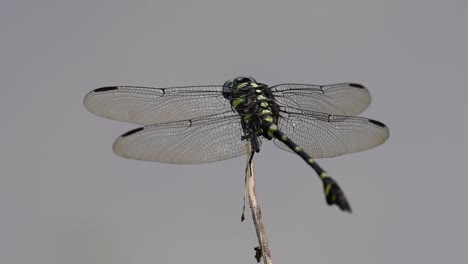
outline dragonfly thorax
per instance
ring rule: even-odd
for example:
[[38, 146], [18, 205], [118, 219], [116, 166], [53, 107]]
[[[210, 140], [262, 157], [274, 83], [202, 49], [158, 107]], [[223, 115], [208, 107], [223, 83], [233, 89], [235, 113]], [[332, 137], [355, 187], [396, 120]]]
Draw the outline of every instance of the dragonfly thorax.
[[258, 83], [252, 77], [238, 77], [228, 81], [223, 86], [223, 96], [230, 101], [232, 108], [241, 116], [241, 122], [244, 133], [244, 139], [249, 139], [257, 152], [259, 151], [260, 143], [259, 136], [263, 136], [269, 139], [272, 137], [262, 127], [262, 123], [276, 123], [279, 115], [279, 110], [278, 106], [274, 100], [273, 95], [270, 89], [266, 84]]

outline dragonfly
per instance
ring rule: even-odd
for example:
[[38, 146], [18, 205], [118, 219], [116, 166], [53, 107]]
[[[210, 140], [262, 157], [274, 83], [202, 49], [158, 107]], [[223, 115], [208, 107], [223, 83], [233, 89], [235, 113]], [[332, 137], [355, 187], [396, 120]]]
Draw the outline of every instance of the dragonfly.
[[344, 211], [351, 212], [351, 207], [343, 191], [335, 180], [314, 159], [334, 157], [367, 150], [385, 142], [389, 136], [389, 128], [377, 120], [356, 116], [369, 106], [371, 99], [368, 89], [361, 84], [353, 83], [340, 83], [328, 85], [320, 85], [288, 83], [271, 86], [258, 82], [252, 77], [242, 76], [228, 80], [222, 85], [205, 85], [162, 88], [134, 86], [113, 86], [98, 88], [88, 93], [84, 99], [84, 107], [96, 115], [114, 120], [133, 123], [142, 126], [125, 133], [116, 139], [113, 145], [113, 151], [120, 156], [131, 159], [178, 164], [195, 164], [213, 162], [232, 158], [246, 154], [246, 144], [250, 144], [253, 153], [260, 151], [262, 140], [271, 140], [278, 148], [298, 155], [313, 169], [322, 182], [326, 203], [337, 206]]

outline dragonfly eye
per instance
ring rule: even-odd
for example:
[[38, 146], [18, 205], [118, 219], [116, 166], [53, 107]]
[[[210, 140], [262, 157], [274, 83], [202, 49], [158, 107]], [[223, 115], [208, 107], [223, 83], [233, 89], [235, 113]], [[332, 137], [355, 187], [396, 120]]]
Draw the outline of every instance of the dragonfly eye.
[[223, 86], [223, 96], [228, 99], [231, 100], [233, 95], [237, 92], [237, 90], [242, 88], [246, 86], [251, 83], [256, 83], [256, 81], [254, 78], [250, 77], [240, 76], [242, 77], [237, 77], [229, 80], [224, 83]]
[[254, 78], [250, 77], [246, 77], [242, 76], [243, 77], [237, 77], [233, 79], [226, 81], [223, 86], [225, 87], [236, 88], [243, 84], [256, 83], [256, 81]]
[[226, 81], [223, 85], [222, 91], [223, 97], [229, 100], [231, 100], [234, 94], [234, 85], [235, 79], [231, 79], [231, 80]]
[[223, 84], [223, 87], [229, 88], [227, 87], [233, 87], [235, 79], [231, 79], [227, 81]]
[[248, 83], [256, 83], [256, 80], [254, 78], [246, 76], [243, 76], [235, 78], [235, 84]]
[[224, 83], [223, 87], [228, 88], [235, 88], [244, 83], [256, 83], [256, 81], [254, 78], [250, 77], [240, 76], [242, 77], [237, 77], [233, 79], [229, 80]]

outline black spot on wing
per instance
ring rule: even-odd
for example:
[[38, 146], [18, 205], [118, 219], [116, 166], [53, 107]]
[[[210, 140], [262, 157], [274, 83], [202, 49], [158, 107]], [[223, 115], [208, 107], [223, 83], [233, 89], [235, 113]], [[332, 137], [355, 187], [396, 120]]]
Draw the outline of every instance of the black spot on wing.
[[134, 134], [140, 131], [144, 130], [144, 127], [139, 127], [141, 128], [134, 129], [127, 132], [122, 135], [121, 137], [126, 137], [130, 135]]
[[100, 92], [104, 92], [109, 91], [116, 90], [119, 88], [117, 87], [104, 87], [96, 89], [93, 91], [97, 93]]
[[350, 83], [349, 86], [352, 87], [356, 88], [365, 89], [365, 87], [363, 85], [355, 83]]
[[367, 121], [373, 124], [381, 127], [384, 128], [387, 126], [385, 125], [384, 124], [380, 122], [375, 120], [370, 119]]

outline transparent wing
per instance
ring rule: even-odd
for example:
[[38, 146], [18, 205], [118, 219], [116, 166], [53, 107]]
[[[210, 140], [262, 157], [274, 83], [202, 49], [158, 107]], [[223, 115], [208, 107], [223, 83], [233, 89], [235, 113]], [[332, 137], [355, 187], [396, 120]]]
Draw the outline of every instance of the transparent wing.
[[[389, 136], [389, 130], [385, 125], [377, 121], [360, 117], [330, 115], [323, 113], [313, 112], [303, 113], [290, 110], [285, 118], [281, 118], [278, 122], [278, 128], [303, 149], [307, 153], [314, 158], [324, 158], [333, 157], [345, 154], [363, 151], [377, 146], [385, 142]], [[273, 144], [284, 150], [292, 152], [287, 146], [280, 141], [275, 139]]]
[[344, 115], [349, 116], [356, 115], [364, 111], [369, 106], [371, 99], [369, 92], [365, 87], [359, 84], [351, 83], [339, 83], [341, 84], [322, 85], [324, 86], [305, 84], [282, 84], [270, 87], [273, 92], [275, 99], [280, 105], [287, 106], [300, 110], [304, 110], [317, 112], [321, 112], [334, 115]]
[[129, 122], [142, 125], [149, 125], [190, 119], [222, 113], [231, 109], [230, 103], [222, 95], [222, 86], [195, 86], [164, 88], [160, 88], [129, 86], [117, 86], [113, 87], [105, 87], [94, 90], [87, 94], [84, 99], [84, 105], [90, 112], [103, 117], [119, 121]]
[[114, 152], [122, 157], [139, 160], [156, 161], [167, 163], [192, 164], [199, 163], [205, 163], [232, 158], [246, 153], [246, 141], [240, 140], [243, 134], [239, 116], [231, 112], [211, 118], [188, 120], [142, 127], [128, 132], [119, 137], [115, 142], [113, 146]]

